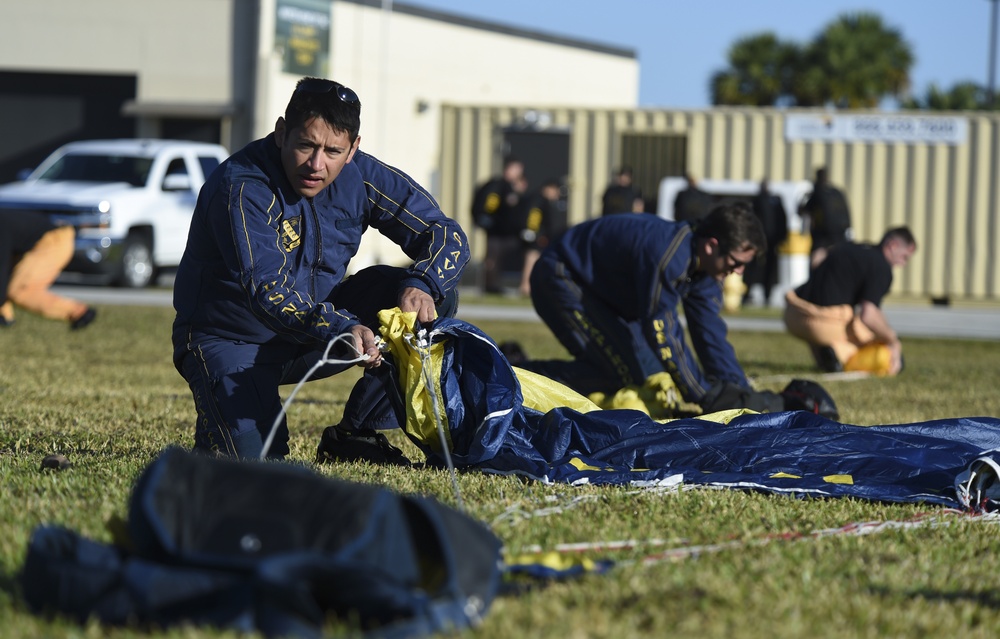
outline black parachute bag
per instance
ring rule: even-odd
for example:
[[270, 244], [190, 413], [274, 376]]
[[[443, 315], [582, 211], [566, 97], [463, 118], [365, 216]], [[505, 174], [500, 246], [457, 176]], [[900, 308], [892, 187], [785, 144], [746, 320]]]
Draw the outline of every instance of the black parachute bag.
[[401, 495], [381, 487], [331, 479], [294, 464], [225, 460], [170, 447], [144, 470], [132, 491], [127, 526], [130, 547], [99, 545], [62, 528], [42, 527], [33, 534], [21, 579], [25, 598], [34, 611], [57, 611], [82, 620], [92, 616], [110, 624], [154, 624], [162, 627], [185, 623], [262, 632], [265, 636], [321, 637], [324, 622], [330, 617], [361, 628], [369, 637], [416, 637], [474, 626], [485, 614], [500, 585], [501, 543], [486, 526], [429, 498]]
[[801, 410], [822, 416], [835, 421], [839, 421], [839, 411], [833, 398], [821, 385], [814, 381], [801, 379], [793, 379], [780, 393], [785, 403], [785, 410]]

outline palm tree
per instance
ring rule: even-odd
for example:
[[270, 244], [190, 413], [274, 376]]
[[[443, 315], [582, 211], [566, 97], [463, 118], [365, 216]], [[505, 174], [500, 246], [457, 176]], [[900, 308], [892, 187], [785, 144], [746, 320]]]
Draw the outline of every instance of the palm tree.
[[995, 110], [990, 107], [988, 89], [977, 83], [970, 81], [955, 83], [949, 90], [945, 91], [933, 83], [929, 86], [923, 99], [911, 98], [903, 102], [902, 106], [909, 109], [948, 110]]
[[797, 104], [805, 106], [832, 105], [842, 108], [873, 108], [887, 95], [903, 99], [910, 85], [909, 72], [914, 60], [910, 47], [897, 29], [887, 28], [877, 14], [861, 12], [843, 15], [828, 25], [807, 48], [800, 60], [792, 89]]
[[797, 54], [796, 45], [780, 41], [773, 32], [764, 32], [737, 40], [730, 48], [728, 54], [729, 68], [714, 74], [710, 83], [710, 87], [713, 104], [722, 105], [769, 106], [777, 104], [780, 99], [788, 94]]

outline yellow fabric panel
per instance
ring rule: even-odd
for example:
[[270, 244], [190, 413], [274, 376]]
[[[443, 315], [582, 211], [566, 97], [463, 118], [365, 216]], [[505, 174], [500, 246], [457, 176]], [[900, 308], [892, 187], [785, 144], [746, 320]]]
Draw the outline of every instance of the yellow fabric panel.
[[550, 569], [562, 572], [580, 566], [586, 571], [591, 572], [595, 570], [597, 566], [595, 562], [589, 558], [552, 552], [507, 557], [505, 561], [507, 565], [540, 565]]
[[580, 459], [576, 457], [574, 457], [569, 460], [570, 464], [578, 470], [583, 471], [591, 471], [614, 470], [608, 468], [608, 469], [591, 465], [584, 462]]
[[452, 445], [450, 430], [444, 408], [443, 394], [440, 385], [444, 346], [442, 341], [429, 347], [429, 360], [433, 385], [431, 392], [427, 392], [423, 370], [424, 365], [419, 350], [406, 340], [408, 335], [413, 340], [416, 312], [402, 312], [398, 307], [379, 311], [380, 331], [398, 366], [399, 381], [407, 407], [405, 422], [402, 426], [405, 432], [437, 452], [442, 452], [433, 401], [437, 399], [445, 436], [449, 449]]
[[582, 413], [586, 413], [595, 410], [600, 410], [599, 406], [587, 398], [564, 385], [551, 379], [536, 373], [516, 367], [512, 367], [521, 387], [524, 406], [545, 413], [554, 408], [561, 407], [567, 407]]
[[828, 483], [839, 484], [854, 485], [853, 478], [851, 475], [838, 474], [825, 476], [822, 479]]
[[749, 409], [742, 408], [740, 409], [732, 409], [720, 411], [713, 413], [703, 414], [696, 417], [699, 419], [709, 421], [721, 424], [727, 424], [734, 419], [742, 415], [749, 414], [757, 414], [756, 412]]

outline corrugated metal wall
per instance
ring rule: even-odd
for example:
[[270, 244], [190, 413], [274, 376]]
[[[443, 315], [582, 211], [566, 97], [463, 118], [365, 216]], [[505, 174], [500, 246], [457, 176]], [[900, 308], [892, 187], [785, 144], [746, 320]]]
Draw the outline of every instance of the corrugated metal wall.
[[[567, 186], [570, 222], [577, 223], [600, 213], [600, 198], [615, 167], [622, 162], [622, 136], [638, 134], [686, 136], [686, 169], [700, 179], [793, 181], [813, 178], [816, 169], [826, 165], [832, 182], [844, 189], [849, 201], [857, 240], [876, 242], [887, 227], [907, 224], [917, 236], [919, 249], [908, 267], [897, 270], [893, 293], [919, 297], [948, 297], [954, 300], [1000, 300], [1000, 114], [963, 113], [969, 126], [966, 142], [956, 145], [866, 142], [805, 142], [785, 140], [785, 116], [792, 111], [760, 109], [718, 109], [703, 111], [642, 110], [541, 109], [550, 115], [551, 126], [570, 130], [570, 169]], [[475, 185], [500, 172], [503, 129], [521, 124], [526, 108], [445, 106], [442, 111], [441, 206], [455, 214], [466, 229], [473, 229], [468, 211]], [[474, 254], [482, 256], [484, 240], [478, 231], [471, 232]], [[667, 159], [663, 159], [664, 175], [677, 174]], [[655, 193], [655, 185], [642, 185], [645, 193]]]

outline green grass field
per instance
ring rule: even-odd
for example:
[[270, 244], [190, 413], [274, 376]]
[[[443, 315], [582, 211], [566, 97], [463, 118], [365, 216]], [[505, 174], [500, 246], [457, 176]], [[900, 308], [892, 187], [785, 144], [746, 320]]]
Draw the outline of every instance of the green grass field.
[[[666, 543], [636, 550], [592, 552], [586, 556], [619, 560], [612, 572], [546, 585], [496, 599], [483, 625], [465, 636], [491, 638], [737, 637], [767, 639], [793, 637], [995, 637], [1000, 631], [1000, 577], [992, 560], [1000, 550], [1000, 528], [992, 523], [945, 515], [937, 507], [869, 503], [853, 500], [806, 500], [751, 493], [702, 489], [663, 493], [640, 492], [630, 488], [548, 486], [470, 472], [458, 478], [469, 514], [490, 524], [512, 554], [534, 545], [549, 549], [560, 543], [660, 539]], [[234, 635], [193, 628], [154, 633], [40, 619], [28, 614], [18, 597], [16, 581], [32, 528], [43, 523], [59, 523], [99, 541], [111, 541], [105, 523], [114, 516], [124, 516], [133, 479], [159, 451], [170, 444], [191, 445], [194, 413], [188, 389], [170, 363], [170, 308], [102, 307], [97, 322], [81, 333], [23, 313], [15, 327], [0, 332], [0, 634], [5, 637], [217, 637]], [[914, 422], [947, 417], [1000, 414], [997, 368], [1000, 342], [905, 340], [907, 370], [898, 378], [825, 383], [839, 404], [843, 421], [861, 425]], [[322, 428], [338, 421], [356, 373], [307, 384], [290, 407], [292, 459], [311, 462]], [[766, 388], [779, 390], [790, 376], [814, 376], [805, 347], [784, 334], [734, 333], [731, 337], [746, 371]], [[329, 475], [433, 495], [449, 505], [456, 501], [446, 472], [345, 464], [318, 468]], [[559, 356], [563, 351], [540, 323], [478, 322], [495, 340], [518, 339], [532, 356]], [[868, 535], [809, 536], [811, 532], [858, 522], [908, 520], [926, 513], [941, 515], [944, 525], [899, 529]], [[646, 564], [638, 560], [654, 553], [705, 545], [723, 547]], [[52, 453], [65, 454], [74, 465], [66, 471], [39, 470], [43, 456]], [[389, 434], [415, 460], [420, 454], [397, 433]]]

